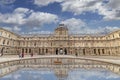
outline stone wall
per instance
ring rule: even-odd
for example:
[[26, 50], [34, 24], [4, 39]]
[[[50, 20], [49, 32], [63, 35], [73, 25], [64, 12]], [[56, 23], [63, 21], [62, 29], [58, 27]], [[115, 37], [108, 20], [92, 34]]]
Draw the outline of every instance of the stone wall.
[[97, 56], [95, 55], [114, 56], [119, 56], [120, 54], [120, 30], [116, 31], [113, 32], [106, 35], [101, 35], [103, 36], [97, 35], [99, 36], [87, 35], [70, 35], [67, 28], [63, 26], [59, 26], [52, 35], [48, 34], [46, 37], [46, 35], [26, 36], [21, 36], [17, 34], [11, 32], [4, 29], [0, 28], [0, 53], [6, 54], [9, 55], [23, 53], [27, 55], [31, 54], [32, 52], [35, 55], [54, 55], [58, 54], [65, 55], [74, 55], [79, 56], [86, 55]]

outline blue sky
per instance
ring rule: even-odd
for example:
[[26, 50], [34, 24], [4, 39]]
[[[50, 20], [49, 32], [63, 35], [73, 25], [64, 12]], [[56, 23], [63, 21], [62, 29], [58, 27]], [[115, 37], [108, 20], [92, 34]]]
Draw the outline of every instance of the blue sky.
[[56, 27], [61, 23], [65, 24], [69, 29], [69, 31], [75, 34], [76, 33], [103, 33], [111, 31], [118, 30], [120, 27], [120, 0], [0, 0], [0, 27], [19, 33], [24, 34], [29, 33], [27, 34], [40, 33], [49, 33], [53, 32]]

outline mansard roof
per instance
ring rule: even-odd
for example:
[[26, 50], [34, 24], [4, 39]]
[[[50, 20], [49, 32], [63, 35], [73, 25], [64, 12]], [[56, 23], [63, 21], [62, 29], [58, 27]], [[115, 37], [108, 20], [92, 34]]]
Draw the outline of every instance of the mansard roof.
[[54, 30], [68, 30], [67, 26], [66, 26], [63, 24], [59, 24], [59, 26]]
[[[46, 37], [54, 35], [54, 33], [48, 34], [23, 34], [25, 35], [21, 34], [18, 34], [11, 31], [7, 30], [3, 28], [0, 28], [0, 30], [2, 30], [10, 33], [20, 37], [33, 37], [34, 36], [39, 37], [43, 37], [41, 36]], [[108, 36], [113, 34], [118, 33], [120, 34], [120, 30], [116, 30], [105, 34], [70, 34], [69, 32], [69, 35], [76, 36], [76, 37], [79, 36], [79, 37], [86, 36], [99, 36], [97, 37], [102, 36]], [[59, 26], [54, 30], [68, 30], [67, 26], [66, 26], [63, 24], [59, 24]]]

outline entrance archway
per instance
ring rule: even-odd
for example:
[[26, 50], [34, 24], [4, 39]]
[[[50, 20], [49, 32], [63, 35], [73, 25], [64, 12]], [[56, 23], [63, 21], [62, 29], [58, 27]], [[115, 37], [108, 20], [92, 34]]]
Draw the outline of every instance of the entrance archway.
[[56, 55], [58, 55], [58, 49], [56, 47]]
[[64, 54], [67, 55], [67, 49], [65, 47], [64, 52]]
[[22, 53], [24, 53], [24, 49], [22, 47]]
[[56, 48], [55, 50], [55, 54], [58, 55], [67, 55], [67, 49], [65, 48]]
[[64, 54], [63, 48], [60, 48], [59, 52], [61, 55]]

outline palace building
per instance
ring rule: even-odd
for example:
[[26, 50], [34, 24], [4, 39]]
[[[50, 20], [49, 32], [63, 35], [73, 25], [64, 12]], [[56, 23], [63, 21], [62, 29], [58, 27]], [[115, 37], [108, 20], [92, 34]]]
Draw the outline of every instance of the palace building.
[[42, 35], [44, 34], [34, 35], [19, 35], [10, 31], [6, 30], [2, 28], [0, 28], [0, 54], [9, 55], [18, 55], [19, 53], [23, 53], [26, 55], [28, 55], [32, 53], [35, 55], [68, 55], [85, 56], [119, 56], [120, 54], [120, 30], [115, 31], [107, 34], [105, 35], [85, 35], [73, 34], [69, 34], [69, 30], [64, 24], [60, 24], [55, 30], [53, 33], [54, 34], [50, 34]]

